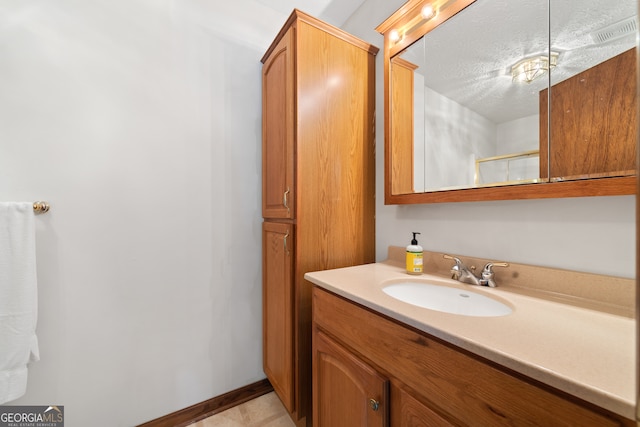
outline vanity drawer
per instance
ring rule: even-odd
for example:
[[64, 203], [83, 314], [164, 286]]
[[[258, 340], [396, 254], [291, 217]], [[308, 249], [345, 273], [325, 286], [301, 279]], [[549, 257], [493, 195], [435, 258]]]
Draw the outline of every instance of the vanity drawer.
[[538, 425], [545, 426], [634, 426], [633, 422], [516, 373], [400, 323], [314, 286], [313, 295], [313, 320], [316, 325], [364, 360], [368, 361], [393, 382], [403, 384], [417, 393], [416, 398], [425, 403], [435, 411], [463, 425], [488, 426]]

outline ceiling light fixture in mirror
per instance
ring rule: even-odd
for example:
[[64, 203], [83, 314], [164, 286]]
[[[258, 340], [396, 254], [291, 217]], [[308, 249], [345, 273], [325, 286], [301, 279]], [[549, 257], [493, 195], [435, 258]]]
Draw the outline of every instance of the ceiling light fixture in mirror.
[[559, 53], [555, 52], [551, 52], [550, 54], [540, 54], [523, 58], [511, 67], [512, 82], [517, 83], [530, 83], [534, 80], [542, 77], [548, 74], [550, 70], [557, 66]]

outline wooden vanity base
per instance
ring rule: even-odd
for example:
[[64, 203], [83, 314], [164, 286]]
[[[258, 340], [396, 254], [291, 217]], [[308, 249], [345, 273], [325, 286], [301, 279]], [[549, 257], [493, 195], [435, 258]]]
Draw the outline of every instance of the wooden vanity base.
[[335, 419], [349, 419], [349, 426], [365, 425], [370, 426], [526, 426], [635, 426], [634, 422], [484, 359], [319, 288], [313, 288], [313, 383], [314, 393], [313, 414], [315, 427], [336, 426]]

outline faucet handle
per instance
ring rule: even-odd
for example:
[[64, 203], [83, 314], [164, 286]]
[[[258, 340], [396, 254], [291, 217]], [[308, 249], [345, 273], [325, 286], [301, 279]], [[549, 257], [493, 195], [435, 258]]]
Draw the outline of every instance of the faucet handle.
[[508, 267], [509, 265], [508, 263], [504, 262], [490, 262], [486, 264], [483, 269], [483, 273], [486, 272], [493, 272], [492, 267], [496, 266], [497, 267]]
[[477, 268], [473, 265], [467, 269], [466, 265], [457, 257], [451, 256], [443, 253], [443, 258], [453, 260], [455, 263], [455, 265], [451, 267], [452, 279], [460, 280], [460, 277], [464, 275], [473, 275], [476, 269]]
[[456, 265], [463, 265], [462, 261], [457, 257], [452, 256], [447, 254], [443, 254], [443, 258], [453, 260], [455, 261]]
[[485, 265], [481, 274], [481, 284], [486, 286], [493, 287], [497, 287], [496, 283], [494, 279], [494, 274], [493, 268], [494, 266], [499, 267], [507, 267], [510, 265], [505, 262], [490, 262]]
[[[443, 254], [443, 258], [447, 259], [454, 260], [455, 264], [452, 268], [453, 269], [457, 270], [462, 269], [466, 269], [466, 267], [464, 263], [460, 260], [460, 258], [445, 254]], [[475, 264], [468, 268], [473, 272], [476, 270]]]
[[465, 268], [464, 265], [460, 259], [446, 254], [443, 254], [443, 258], [453, 260], [455, 263], [455, 265], [451, 267], [450, 271], [452, 275], [452, 279], [458, 280], [460, 277], [462, 273], [462, 269]]

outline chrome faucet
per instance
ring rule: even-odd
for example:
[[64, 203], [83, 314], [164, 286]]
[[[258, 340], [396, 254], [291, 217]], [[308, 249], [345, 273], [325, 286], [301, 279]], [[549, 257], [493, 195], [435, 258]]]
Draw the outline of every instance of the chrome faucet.
[[[444, 254], [444, 258], [454, 260], [456, 264], [451, 268], [452, 278], [461, 282], [470, 284], [475, 285], [480, 285], [480, 281], [471, 270], [469, 270], [463, 262], [459, 258]], [[473, 266], [472, 269], [476, 269]]]
[[475, 266], [468, 267], [458, 258], [446, 254], [442, 256], [446, 259], [452, 259], [456, 264], [451, 268], [452, 278], [461, 282], [474, 285], [483, 286], [496, 287], [495, 276], [493, 269], [493, 266], [506, 267], [510, 264], [504, 263], [490, 262], [485, 265], [481, 273], [480, 277], [478, 277], [474, 274]]

